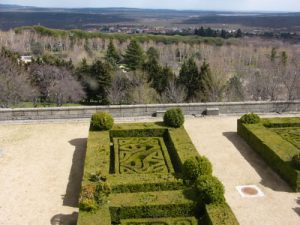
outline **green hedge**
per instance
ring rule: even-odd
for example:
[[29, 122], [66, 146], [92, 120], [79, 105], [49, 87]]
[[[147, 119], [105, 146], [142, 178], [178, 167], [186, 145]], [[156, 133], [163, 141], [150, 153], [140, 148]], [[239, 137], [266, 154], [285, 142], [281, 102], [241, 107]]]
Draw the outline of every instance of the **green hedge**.
[[123, 206], [117, 207], [110, 207], [111, 219], [113, 223], [119, 223], [121, 219], [145, 218], [149, 218], [170, 217], [180, 217], [193, 216], [195, 213], [195, 206], [194, 202], [189, 204], [178, 204], [156, 205], [146, 205], [142, 206], [122, 207]]
[[209, 204], [205, 206], [206, 211], [205, 220], [205, 224], [208, 225], [239, 225], [239, 223], [236, 218], [230, 207], [225, 203], [220, 203], [222, 204]]
[[277, 118], [276, 120], [262, 120], [262, 122], [258, 124], [242, 124], [240, 120], [238, 120], [238, 134], [267, 162], [269, 166], [277, 172], [282, 178], [286, 180], [295, 191], [300, 191], [300, 171], [295, 169], [292, 165], [291, 161], [294, 155], [298, 154], [299, 150], [295, 146], [281, 138], [279, 135], [264, 126], [266, 124], [271, 127], [271, 121], [281, 121]]
[[193, 225], [198, 225], [197, 219], [194, 217], [165, 217], [163, 218], [152, 218], [134, 219], [129, 219], [121, 220], [121, 225], [142, 225], [140, 224], [147, 225], [159, 224], [172, 225], [180, 225], [184, 224]]
[[124, 130], [120, 130], [114, 129], [110, 131], [110, 138], [119, 137], [163, 137], [164, 135], [167, 131], [167, 129], [150, 129], [144, 128], [146, 129], [140, 129]]
[[129, 192], [127, 193], [144, 192], [160, 191], [173, 190], [179, 190], [184, 188], [183, 182], [179, 180], [178, 181], [170, 182], [165, 182], [159, 181], [156, 183], [151, 183], [131, 184], [124, 184], [116, 185], [112, 187], [112, 192], [115, 193], [122, 193]]

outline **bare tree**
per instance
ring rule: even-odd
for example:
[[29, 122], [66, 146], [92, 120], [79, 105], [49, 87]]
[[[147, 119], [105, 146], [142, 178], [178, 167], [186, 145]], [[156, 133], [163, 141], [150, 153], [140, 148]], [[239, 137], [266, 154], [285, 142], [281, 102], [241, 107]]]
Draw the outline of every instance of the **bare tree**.
[[170, 80], [169, 79], [168, 84], [165, 90], [165, 91], [162, 96], [162, 100], [163, 102], [172, 103], [183, 103], [185, 100], [187, 95], [186, 92], [185, 88], [181, 85], [177, 85], [175, 80]]
[[85, 96], [85, 94], [82, 86], [72, 75], [70, 71], [63, 67], [58, 67], [50, 65], [43, 65], [35, 64], [31, 66], [32, 81], [38, 89], [41, 95], [43, 101], [54, 102], [59, 106], [66, 102], [77, 102], [82, 100]]
[[35, 89], [31, 86], [28, 78], [28, 74], [16, 63], [9, 58], [0, 55], [0, 107], [7, 107], [11, 105], [14, 105], [22, 101], [32, 101], [37, 93]]

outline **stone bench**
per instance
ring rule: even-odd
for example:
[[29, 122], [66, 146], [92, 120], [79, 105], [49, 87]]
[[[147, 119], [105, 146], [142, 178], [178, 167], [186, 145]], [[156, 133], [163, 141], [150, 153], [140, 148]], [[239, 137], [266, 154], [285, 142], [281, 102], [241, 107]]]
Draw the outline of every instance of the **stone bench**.
[[206, 108], [205, 113], [205, 115], [210, 116], [218, 116], [219, 114], [219, 108]]
[[155, 114], [156, 117], [163, 117], [166, 111], [164, 110], [160, 110], [162, 111], [156, 111]]

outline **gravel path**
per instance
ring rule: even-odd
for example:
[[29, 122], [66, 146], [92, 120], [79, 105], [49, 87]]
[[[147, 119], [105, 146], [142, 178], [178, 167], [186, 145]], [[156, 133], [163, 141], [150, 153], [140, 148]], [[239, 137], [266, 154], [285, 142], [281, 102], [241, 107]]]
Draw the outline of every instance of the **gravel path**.
[[3, 152], [0, 158], [0, 225], [37, 225], [76, 224], [77, 214], [78, 211], [77, 206], [78, 195], [80, 186], [81, 174], [86, 143], [86, 139], [88, 134], [88, 123], [70, 123], [58, 124], [53, 123], [49, 124], [0, 125], [0, 148]]
[[[37, 122], [24, 124], [8, 122], [0, 124], [0, 225], [55, 225], [59, 224], [68, 225], [76, 224], [78, 210], [77, 205], [84, 156], [88, 131], [88, 120], [73, 122], [69, 121], [51, 122], [44, 121], [41, 125]], [[226, 199], [234, 211], [241, 225], [298, 225], [300, 220], [300, 194], [288, 193], [292, 190], [274, 173], [266, 165], [236, 134], [236, 117], [210, 117], [208, 118], [188, 118], [185, 126], [193, 141], [200, 153], [208, 157], [214, 165], [214, 172], [224, 184], [226, 189]], [[256, 184], [264, 193], [266, 197], [255, 199], [242, 199], [234, 187], [242, 184]]]
[[[241, 225], [296, 225], [300, 224], [300, 193], [291, 193], [291, 190], [286, 183], [265, 164], [263, 160], [236, 134], [236, 123], [237, 117], [205, 117], [207, 118], [190, 119], [186, 121], [185, 126], [200, 154], [207, 156], [212, 163], [214, 168], [214, 173], [224, 184], [226, 191], [226, 198]], [[239, 185], [248, 185], [250, 184], [257, 185], [263, 192], [266, 196], [259, 198], [242, 198], [236, 190], [235, 187]]]

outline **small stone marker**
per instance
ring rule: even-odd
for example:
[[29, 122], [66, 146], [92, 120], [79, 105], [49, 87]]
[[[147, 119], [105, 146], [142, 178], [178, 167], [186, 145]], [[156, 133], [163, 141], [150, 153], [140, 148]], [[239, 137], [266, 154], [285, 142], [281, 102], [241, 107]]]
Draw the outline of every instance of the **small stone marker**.
[[240, 195], [244, 198], [252, 198], [263, 197], [265, 196], [263, 192], [255, 185], [244, 185], [240, 186], [236, 186], [236, 188]]

